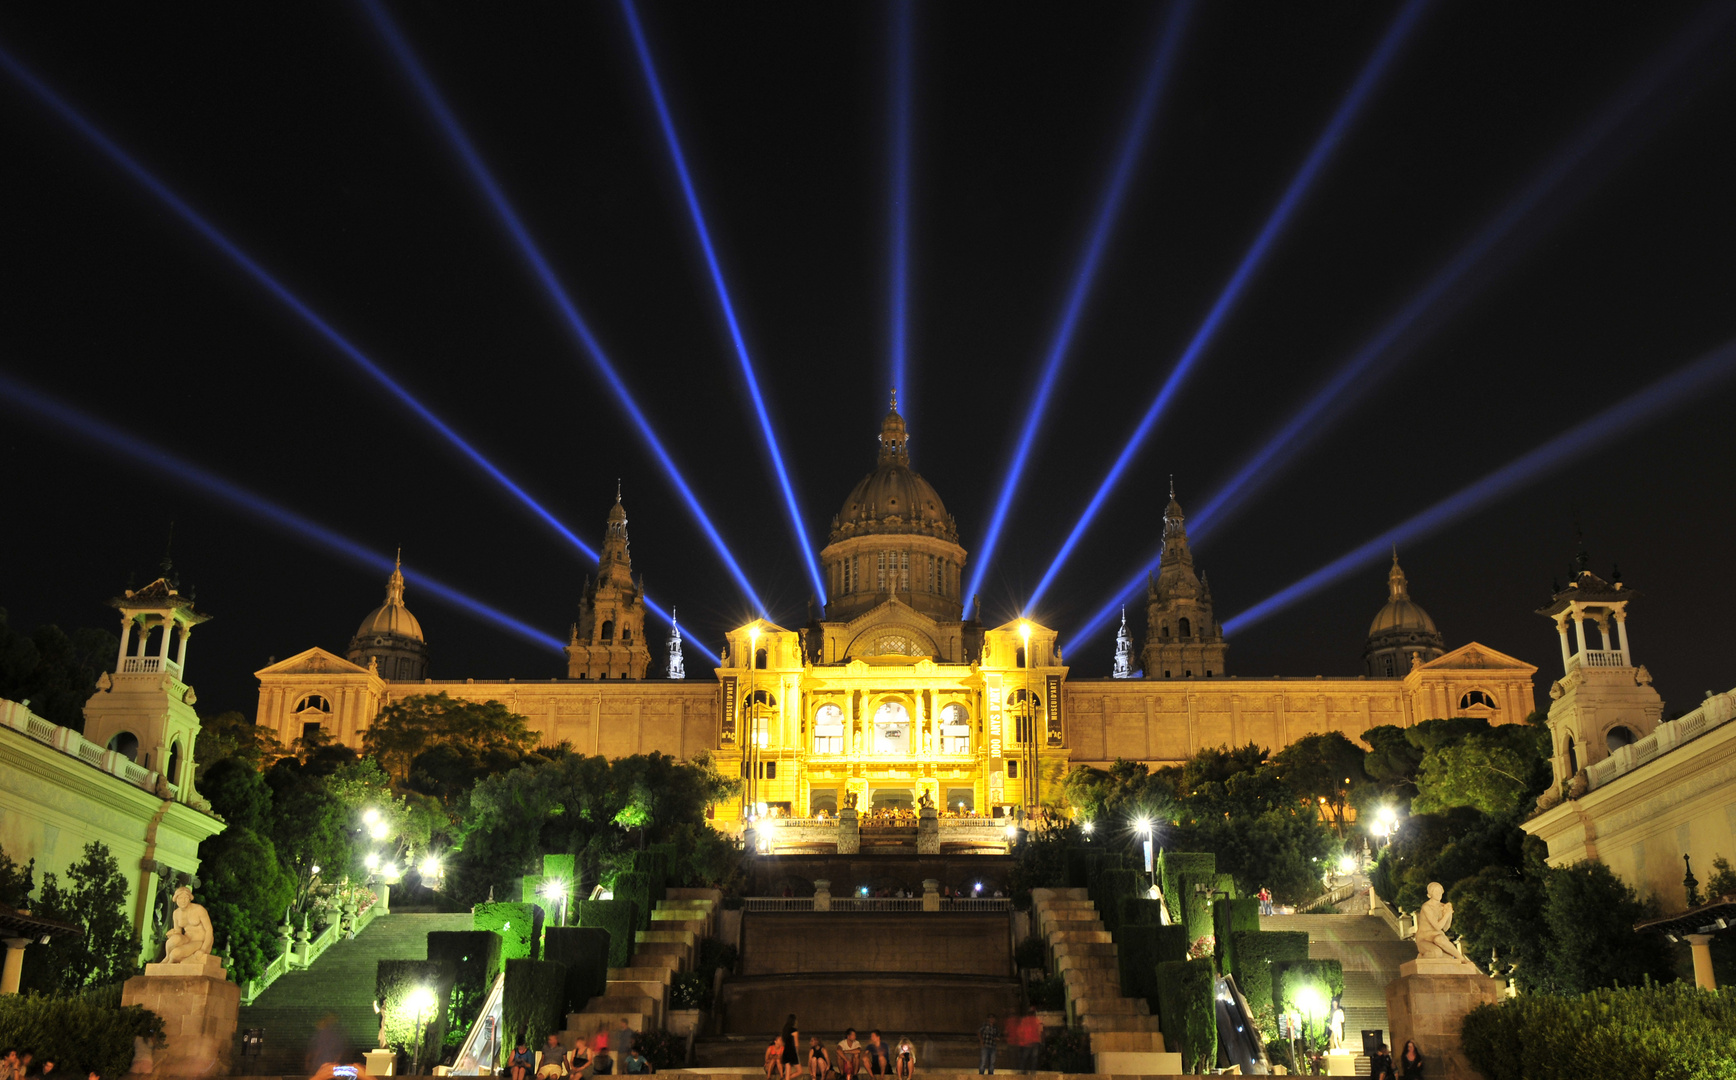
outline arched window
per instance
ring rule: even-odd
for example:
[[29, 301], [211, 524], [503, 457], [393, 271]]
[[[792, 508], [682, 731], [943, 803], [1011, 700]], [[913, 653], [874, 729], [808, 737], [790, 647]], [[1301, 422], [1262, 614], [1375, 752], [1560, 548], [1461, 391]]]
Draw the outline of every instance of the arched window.
[[1033, 741], [1034, 735], [1044, 716], [1044, 708], [1040, 697], [1028, 693], [1023, 689], [1018, 689], [1009, 694], [1007, 704], [1016, 721], [1016, 743], [1027, 745]]
[[605, 620], [601, 629], [601, 641], [606, 642], [613, 642], [615, 633], [615, 625], [613, 620]]
[[1191, 624], [1189, 619], [1184, 616], [1178, 620], [1179, 635], [1184, 638], [1191, 636]]
[[752, 696], [752, 704], [757, 705], [763, 705], [769, 707], [776, 707], [777, 703], [775, 696], [765, 690], [755, 690]]
[[824, 705], [816, 712], [814, 727], [814, 754], [840, 754], [844, 752], [844, 732], [843, 713], [837, 705]]
[[107, 745], [107, 749], [119, 753], [130, 761], [136, 762], [138, 757], [139, 741], [137, 736], [127, 731], [121, 731], [111, 738]]
[[178, 787], [182, 782], [181, 774], [182, 754], [182, 747], [180, 741], [176, 740], [171, 746], [166, 776], [170, 783]]
[[767, 669], [768, 659], [767, 649], [763, 648], [759, 648], [755, 654], [755, 669]]
[[1162, 622], [1160, 625], [1160, 630], [1159, 634], [1160, 638], [1167, 639], [1170, 637], [1170, 630], [1167, 622]]
[[1386, 677], [1395, 677], [1395, 664], [1393, 656], [1389, 654], [1383, 657], [1383, 663], [1384, 673]]
[[320, 695], [315, 694], [305, 696], [300, 700], [292, 711], [297, 713], [311, 710], [320, 712], [329, 713], [333, 711], [331, 704], [327, 699]]
[[1016, 649], [1016, 660], [1015, 667], [1024, 669], [1027, 665], [1027, 657], [1025, 648], [1021, 646]]
[[630, 645], [632, 641], [632, 632], [630, 626], [623, 626], [621, 636], [623, 645]]
[[1630, 745], [1638, 740], [1633, 731], [1624, 725], [1616, 725], [1609, 730], [1606, 736], [1607, 749], [1612, 753], [1624, 746]]
[[1568, 772], [1570, 776], [1577, 775], [1579, 769], [1577, 748], [1575, 742], [1570, 735], [1567, 741]]
[[942, 708], [940, 715], [940, 752], [948, 754], [971, 754], [971, 731], [969, 713], [962, 704], [951, 704]]
[[1465, 709], [1479, 706], [1492, 709], [1497, 706], [1493, 696], [1481, 690], [1471, 690], [1462, 695], [1459, 705], [1460, 709]]
[[873, 718], [873, 748], [875, 753], [886, 754], [909, 754], [911, 747], [910, 729], [911, 725], [909, 713], [903, 704], [895, 702], [884, 702], [876, 711]]

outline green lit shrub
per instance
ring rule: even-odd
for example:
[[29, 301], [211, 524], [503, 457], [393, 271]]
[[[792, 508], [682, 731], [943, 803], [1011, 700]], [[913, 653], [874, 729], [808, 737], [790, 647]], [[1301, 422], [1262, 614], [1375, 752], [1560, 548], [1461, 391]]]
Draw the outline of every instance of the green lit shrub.
[[1123, 901], [1143, 896], [1147, 890], [1149, 881], [1144, 871], [1131, 869], [1106, 869], [1097, 875], [1090, 895], [1106, 928], [1113, 933], [1120, 924]]
[[1473, 1065], [1489, 1080], [1560, 1080], [1609, 1077], [1624, 1080], [1728, 1080], [1736, 1075], [1736, 992], [1729, 988], [1707, 993], [1686, 982], [1594, 991], [1578, 996], [1527, 994], [1472, 1010], [1463, 1023], [1463, 1049]]
[[381, 960], [377, 962], [375, 996], [380, 1005], [386, 1046], [402, 1050], [412, 1050], [416, 1047], [419, 1016], [424, 1026], [421, 1044], [423, 1064], [428, 1064], [437, 1059], [445, 1042], [453, 988], [457, 978], [457, 967], [453, 962], [441, 960]]
[[671, 1009], [708, 1009], [712, 1006], [713, 994], [712, 979], [701, 973], [695, 971], [677, 973], [672, 978], [670, 994]]
[[0, 1047], [34, 1054], [38, 1067], [44, 1060], [55, 1060], [58, 1072], [74, 1078], [90, 1072], [116, 1077], [126, 1074], [132, 1065], [135, 1037], [143, 1037], [148, 1044], [159, 1044], [165, 1028], [161, 1017], [139, 1006], [115, 1007], [92, 1000], [90, 996], [54, 997], [28, 994], [0, 996]]
[[611, 887], [614, 899], [629, 901], [635, 905], [638, 922], [636, 929], [650, 929], [650, 913], [653, 909], [653, 888], [650, 876], [637, 871], [625, 871], [617, 874]]
[[583, 900], [574, 905], [574, 920], [580, 927], [594, 927], [608, 931], [610, 939], [608, 967], [629, 967], [636, 940], [635, 932], [638, 927], [638, 915], [636, 905], [631, 901], [618, 898], [613, 900]]
[[[1163, 894], [1173, 918], [1186, 925], [1185, 916], [1183, 877], [1189, 876], [1203, 878], [1216, 875], [1216, 855], [1208, 853], [1172, 852], [1166, 849], [1158, 852], [1154, 866], [1159, 887]], [[1211, 931], [1207, 929], [1192, 935], [1196, 937]]]
[[543, 920], [543, 910], [538, 904], [521, 902], [493, 902], [478, 904], [472, 909], [474, 930], [490, 930], [500, 935], [502, 942], [501, 956], [503, 960], [536, 958]]
[[1234, 934], [1260, 931], [1258, 899], [1240, 899], [1220, 900], [1212, 906], [1212, 912], [1218, 964], [1220, 972], [1236, 972], [1237, 966], [1234, 951]]
[[541, 1048], [548, 1034], [563, 1032], [565, 1025], [564, 1003], [566, 999], [567, 975], [566, 966], [557, 962], [510, 958], [506, 963], [502, 1002], [502, 1029], [506, 1051], [510, 1051], [515, 1040], [522, 1037], [530, 1048]]
[[474, 1022], [495, 977], [501, 969], [501, 936], [491, 931], [474, 930], [470, 931], [434, 931], [427, 934], [428, 960], [452, 963], [456, 976], [449, 1001], [446, 1041], [448, 1048], [455, 1048], [462, 1040], [470, 1024]]
[[606, 991], [612, 939], [611, 932], [601, 927], [553, 927], [545, 932], [544, 959], [565, 965], [567, 981], [562, 1013], [579, 1012], [591, 998], [604, 995]]
[[1171, 1051], [1181, 1053], [1184, 1072], [1200, 1073], [1215, 1064], [1217, 1048], [1213, 965], [1209, 959], [1163, 962], [1157, 969], [1160, 1009], [1160, 1025]]
[[1254, 1016], [1256, 1023], [1267, 1038], [1276, 1038], [1276, 1006], [1273, 964], [1282, 962], [1301, 961], [1308, 959], [1309, 935], [1304, 931], [1233, 931], [1231, 951], [1235, 959], [1234, 977]]
[[1115, 936], [1122, 994], [1145, 999], [1154, 1006], [1158, 1005], [1157, 967], [1160, 963], [1186, 960], [1189, 944], [1184, 927], [1147, 924], [1122, 925]]
[[1338, 960], [1301, 959], [1273, 963], [1274, 999], [1278, 1013], [1296, 1013], [1303, 1016], [1311, 1047], [1322, 1051], [1327, 1045], [1326, 1019], [1330, 1014], [1331, 1000], [1342, 995], [1344, 986], [1342, 966]]

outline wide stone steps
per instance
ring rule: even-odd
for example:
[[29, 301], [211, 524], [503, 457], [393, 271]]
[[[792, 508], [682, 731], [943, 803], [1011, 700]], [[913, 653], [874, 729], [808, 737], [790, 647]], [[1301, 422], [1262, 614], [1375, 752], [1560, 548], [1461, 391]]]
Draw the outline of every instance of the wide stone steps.
[[1117, 948], [1084, 889], [1060, 890], [1038, 890], [1033, 896], [1038, 926], [1050, 950], [1054, 970], [1062, 976], [1070, 1014], [1090, 1034], [1092, 1050], [1100, 1061], [1115, 1060], [1117, 1069], [1133, 1066], [1137, 1060], [1118, 1056], [1163, 1053], [1164, 1045], [1158, 1017], [1152, 1016], [1145, 1000], [1121, 996]]
[[605, 994], [588, 1001], [581, 1012], [568, 1015], [562, 1043], [570, 1049], [578, 1037], [592, 1038], [598, 1030], [616, 1031], [624, 1024], [635, 1031], [659, 1028], [666, 1024], [673, 973], [690, 969], [697, 957], [698, 941], [709, 934], [719, 894], [714, 890], [671, 890], [671, 897], [660, 902], [651, 915], [652, 930], [637, 931], [629, 967], [608, 969]]
[[1310, 935], [1310, 959], [1336, 959], [1344, 968], [1345, 991], [1343, 1001], [1346, 1043], [1359, 1047], [1361, 1029], [1379, 1029], [1390, 1043], [1391, 1034], [1384, 993], [1386, 985], [1398, 975], [1399, 965], [1415, 958], [1414, 943], [1399, 939], [1384, 919], [1362, 914], [1328, 914], [1324, 915], [1262, 916], [1262, 930], [1306, 930]]

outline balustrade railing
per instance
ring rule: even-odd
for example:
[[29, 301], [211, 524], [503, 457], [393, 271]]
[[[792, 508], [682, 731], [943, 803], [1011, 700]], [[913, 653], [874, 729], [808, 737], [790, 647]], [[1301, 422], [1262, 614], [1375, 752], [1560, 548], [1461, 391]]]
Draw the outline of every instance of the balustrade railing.
[[1628, 666], [1625, 658], [1619, 650], [1586, 649], [1574, 654], [1571, 659], [1579, 666], [1605, 668], [1619, 668]]
[[119, 753], [87, 740], [78, 732], [55, 724], [33, 713], [23, 703], [0, 699], [0, 724], [12, 729], [147, 791], [156, 792], [158, 774], [137, 764]]
[[[923, 897], [860, 897], [844, 895], [831, 897], [828, 910], [835, 912], [922, 912]], [[809, 912], [814, 910], [814, 899], [810, 897], [749, 897], [743, 899], [743, 910], [750, 912]], [[939, 905], [940, 912], [1002, 912], [1011, 910], [1011, 900], [1006, 898], [940, 898]]]

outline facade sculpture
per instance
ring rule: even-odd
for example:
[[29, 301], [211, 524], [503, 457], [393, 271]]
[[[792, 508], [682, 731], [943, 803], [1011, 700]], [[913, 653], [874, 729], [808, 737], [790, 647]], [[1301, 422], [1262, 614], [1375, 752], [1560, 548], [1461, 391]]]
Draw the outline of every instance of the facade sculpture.
[[172, 964], [183, 963], [203, 963], [203, 958], [210, 955], [214, 946], [215, 934], [207, 909], [193, 900], [191, 888], [182, 884], [173, 894], [175, 909], [172, 916], [172, 928], [166, 937], [164, 962]]
[[1421, 906], [1415, 916], [1415, 940], [1419, 959], [1442, 959], [1464, 961], [1463, 955], [1455, 942], [1446, 935], [1453, 922], [1453, 904], [1443, 901], [1444, 889], [1439, 882], [1430, 882], [1427, 888], [1428, 899]]

